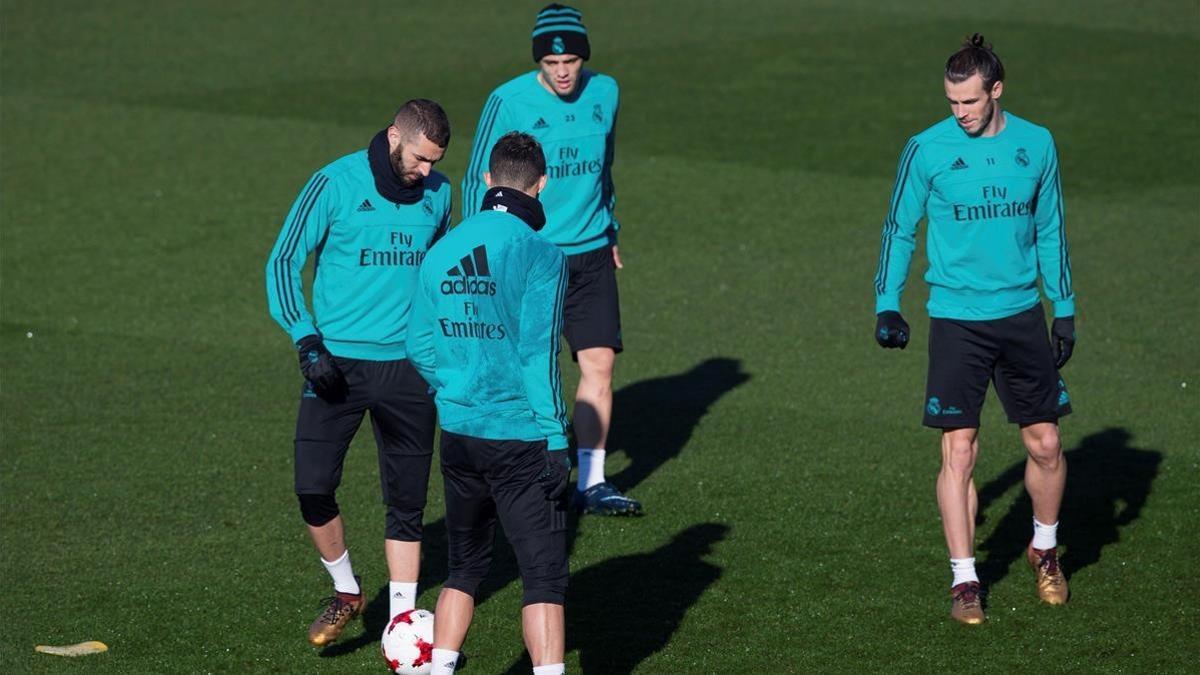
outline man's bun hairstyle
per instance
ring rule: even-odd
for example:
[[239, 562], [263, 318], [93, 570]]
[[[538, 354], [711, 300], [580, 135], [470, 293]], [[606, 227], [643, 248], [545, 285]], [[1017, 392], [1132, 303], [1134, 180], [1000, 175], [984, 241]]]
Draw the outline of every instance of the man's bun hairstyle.
[[975, 33], [965, 39], [960, 49], [950, 56], [945, 66], [945, 79], [953, 83], [960, 83], [978, 73], [983, 81], [985, 91], [990, 92], [996, 82], [1003, 82], [1005, 75], [1004, 68], [999, 58], [981, 33]]

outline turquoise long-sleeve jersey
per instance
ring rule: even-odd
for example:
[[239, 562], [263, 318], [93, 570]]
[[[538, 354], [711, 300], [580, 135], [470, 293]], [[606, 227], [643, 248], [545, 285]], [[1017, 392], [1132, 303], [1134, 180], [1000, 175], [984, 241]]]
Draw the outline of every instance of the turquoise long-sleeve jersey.
[[558, 357], [567, 273], [565, 255], [514, 215], [490, 209], [463, 221], [431, 248], [422, 266], [408, 331], [409, 360], [436, 391], [435, 401], [442, 427], [454, 433], [491, 440], [546, 441], [550, 450], [566, 449], [566, 411], [562, 396]]
[[926, 249], [929, 266], [924, 278], [931, 288], [927, 307], [930, 317], [969, 320], [986, 320], [1008, 317], [1032, 307], [1039, 299], [1037, 283], [1040, 272], [1043, 291], [1052, 302], [1055, 317], [1074, 316], [1075, 309], [1058, 161], [1051, 132], [1005, 111], [1005, 127], [992, 137], [970, 137], [951, 116], [910, 139], [902, 152], [889, 209], [884, 223], [875, 287], [877, 312], [899, 310], [920, 219], [927, 217]]
[[611, 174], [615, 145], [615, 128], [619, 104], [619, 89], [615, 79], [585, 70], [581, 74], [578, 96], [566, 101], [544, 88], [537, 79], [538, 71], [526, 73], [498, 87], [487, 99], [477, 126], [468, 167], [462, 185], [462, 215], [464, 219], [477, 213], [487, 189], [483, 179], [493, 146], [502, 135], [510, 131], [520, 131], [534, 136], [542, 145], [547, 165], [548, 184], [539, 197], [548, 221], [540, 233], [568, 254], [584, 253], [615, 243], [619, 224], [614, 215], [615, 195]]
[[[441, 173], [433, 172], [424, 180], [424, 196], [413, 205], [390, 202], [378, 193], [365, 149], [340, 158], [315, 173], [295, 200], [266, 264], [266, 287], [269, 311], [294, 342], [319, 332], [332, 355], [367, 360], [396, 360], [406, 358], [406, 330], [410, 304], [420, 265], [430, 245], [448, 228], [452, 212], [450, 183]], [[308, 256], [317, 250], [312, 289], [312, 313], [307, 309], [302, 286], [302, 271]]]

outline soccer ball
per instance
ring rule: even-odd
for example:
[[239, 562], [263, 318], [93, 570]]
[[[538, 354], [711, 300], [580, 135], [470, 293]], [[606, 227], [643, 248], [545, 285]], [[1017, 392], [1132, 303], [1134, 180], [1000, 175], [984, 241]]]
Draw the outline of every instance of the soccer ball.
[[428, 675], [432, 670], [432, 658], [434, 631], [434, 614], [426, 610], [414, 609], [397, 614], [389, 623], [381, 636], [381, 652], [388, 667], [392, 672], [402, 675]]

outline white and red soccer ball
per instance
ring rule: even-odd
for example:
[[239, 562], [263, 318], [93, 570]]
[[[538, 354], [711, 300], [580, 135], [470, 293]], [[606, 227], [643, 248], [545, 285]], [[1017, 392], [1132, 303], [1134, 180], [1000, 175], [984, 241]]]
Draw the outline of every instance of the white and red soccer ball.
[[381, 640], [381, 652], [388, 667], [391, 671], [400, 675], [428, 675], [432, 670], [432, 656], [434, 633], [434, 614], [426, 610], [412, 609], [401, 613], [395, 616], [384, 630]]

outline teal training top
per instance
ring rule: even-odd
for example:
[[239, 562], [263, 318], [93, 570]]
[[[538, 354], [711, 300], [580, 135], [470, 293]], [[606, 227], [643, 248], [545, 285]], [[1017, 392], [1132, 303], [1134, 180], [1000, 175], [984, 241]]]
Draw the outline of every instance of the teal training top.
[[1055, 317], [1073, 316], [1075, 311], [1058, 162], [1053, 138], [1047, 130], [1004, 111], [1006, 123], [1001, 132], [991, 137], [970, 137], [951, 116], [910, 139], [902, 152], [888, 214], [883, 224], [882, 241], [875, 284], [876, 312], [899, 310], [920, 219], [927, 217], [927, 256], [930, 265], [924, 277], [931, 290], [927, 307], [930, 317], [970, 320], [987, 320], [1007, 317], [1028, 309], [1038, 302], [1037, 280], [1040, 272], [1044, 294], [1052, 301]]
[[542, 146], [546, 158], [548, 184], [539, 196], [548, 221], [540, 233], [568, 254], [584, 253], [615, 243], [619, 225], [614, 216], [615, 195], [611, 176], [619, 98], [618, 84], [612, 77], [582, 70], [578, 94], [568, 101], [550, 92], [538, 82], [536, 71], [524, 74], [498, 87], [486, 101], [478, 125], [467, 170], [462, 185], [462, 213], [464, 220], [478, 212], [487, 188], [483, 179], [494, 143], [508, 131], [520, 131], [534, 136]]
[[422, 268], [409, 325], [408, 348], [410, 361], [436, 391], [435, 399], [442, 427], [454, 433], [491, 440], [546, 441], [550, 450], [566, 449], [566, 411], [562, 396], [558, 357], [567, 273], [565, 255], [513, 214], [489, 209], [462, 222], [430, 249]]
[[[406, 357], [406, 325], [419, 267], [430, 245], [448, 228], [451, 216], [451, 183], [441, 174], [433, 171], [424, 181], [424, 195], [416, 204], [395, 204], [378, 194], [365, 149], [336, 160], [314, 174], [293, 204], [266, 264], [266, 286], [269, 312], [295, 343], [306, 336], [319, 333], [332, 355], [367, 360], [398, 360]], [[306, 307], [301, 275], [306, 259], [315, 250], [312, 315]]]

